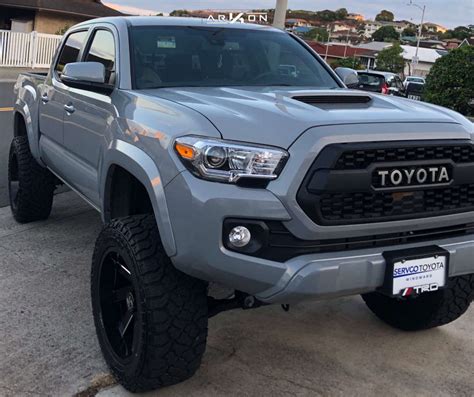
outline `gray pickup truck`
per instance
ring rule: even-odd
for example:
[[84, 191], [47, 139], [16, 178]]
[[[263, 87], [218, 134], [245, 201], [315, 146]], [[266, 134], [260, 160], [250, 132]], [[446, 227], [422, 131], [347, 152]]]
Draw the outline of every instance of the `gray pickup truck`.
[[[420, 330], [447, 324], [465, 313], [474, 295], [474, 159], [473, 124], [453, 111], [421, 102], [346, 89], [355, 76], [344, 68], [335, 73], [303, 41], [288, 33], [268, 27], [246, 24], [217, 24], [202, 19], [156, 18], [100, 19], [77, 25], [66, 34], [47, 75], [24, 74], [17, 81], [13, 139], [9, 160], [10, 205], [17, 222], [33, 222], [49, 217], [55, 188], [64, 182], [100, 213], [105, 224], [97, 240], [92, 261], [92, 304], [98, 338], [105, 360], [118, 380], [130, 391], [145, 391], [183, 381], [196, 373], [205, 350], [209, 317], [233, 308], [249, 309], [276, 302], [286, 307], [297, 301], [361, 294], [370, 309], [386, 323], [403, 330]], [[209, 282], [226, 286], [232, 293], [220, 297], [209, 293]]]

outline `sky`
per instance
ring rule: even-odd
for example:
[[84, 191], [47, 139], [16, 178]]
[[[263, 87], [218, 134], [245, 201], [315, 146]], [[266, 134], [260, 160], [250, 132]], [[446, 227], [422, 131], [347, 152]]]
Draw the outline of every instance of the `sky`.
[[[325, 0], [289, 0], [289, 9], [317, 10], [330, 9], [334, 10], [343, 7], [347, 8], [349, 12], [361, 13], [368, 19], [373, 19], [380, 10], [387, 9], [394, 12], [396, 20], [407, 20], [419, 23], [422, 11], [415, 7], [407, 6], [408, 0], [371, 0], [367, 1], [341, 0], [333, 0], [329, 2]], [[135, 13], [136, 9], [150, 10], [144, 14], [163, 12], [169, 12], [175, 9], [239, 9], [274, 8], [277, 0], [239, 0], [235, 2], [219, 0], [103, 0], [104, 3], [112, 3], [124, 8], [123, 12]], [[415, 2], [421, 5], [426, 5], [426, 12], [425, 21], [432, 22], [451, 28], [461, 25], [474, 24], [474, 0], [416, 0]]]

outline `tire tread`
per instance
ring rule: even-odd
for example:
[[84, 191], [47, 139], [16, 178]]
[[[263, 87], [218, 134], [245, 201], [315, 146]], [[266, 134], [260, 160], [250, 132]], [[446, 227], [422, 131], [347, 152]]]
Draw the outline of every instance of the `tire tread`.
[[[155, 219], [152, 215], [138, 215], [114, 220], [104, 228], [97, 240], [93, 261], [93, 265], [100, 260], [98, 248], [113, 236], [124, 241], [135, 260], [137, 275], [146, 312], [142, 316], [144, 332], [143, 345], [139, 347], [141, 363], [136, 373], [131, 376], [111, 365], [111, 370], [121, 384], [131, 392], [143, 392], [179, 383], [193, 376], [199, 367], [205, 350], [207, 335], [207, 284], [201, 280], [195, 279], [177, 270], [170, 261], [162, 246]], [[104, 344], [100, 343], [103, 351]]]
[[385, 296], [376, 292], [367, 294], [362, 296], [369, 309], [373, 311], [375, 315], [388, 324], [407, 331], [412, 331], [428, 329], [445, 325], [454, 321], [465, 313], [474, 299], [474, 274], [470, 274], [449, 278], [446, 288], [437, 291], [423, 294], [414, 299], [410, 299], [402, 300]]
[[11, 178], [13, 156], [16, 155], [18, 171], [19, 189], [15, 210], [11, 205], [15, 220], [21, 223], [27, 223], [47, 219], [51, 212], [55, 187], [56, 187], [56, 178], [50, 171], [39, 165], [32, 155], [29, 146], [28, 140], [26, 136], [18, 136], [13, 139], [11, 144], [9, 160], [9, 183]]

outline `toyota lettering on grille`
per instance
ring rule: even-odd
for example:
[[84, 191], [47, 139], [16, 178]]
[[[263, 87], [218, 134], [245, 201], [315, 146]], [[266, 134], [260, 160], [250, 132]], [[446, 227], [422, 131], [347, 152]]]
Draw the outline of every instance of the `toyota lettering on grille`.
[[450, 183], [452, 179], [452, 171], [450, 166], [443, 165], [431, 166], [413, 166], [382, 169], [376, 169], [374, 172], [373, 184], [375, 188], [413, 187], [427, 185], [445, 185]]

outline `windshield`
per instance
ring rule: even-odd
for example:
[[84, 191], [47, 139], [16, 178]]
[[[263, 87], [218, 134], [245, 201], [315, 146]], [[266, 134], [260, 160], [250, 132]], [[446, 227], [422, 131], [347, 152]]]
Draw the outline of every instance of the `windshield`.
[[331, 89], [340, 87], [332, 76], [310, 52], [288, 34], [272, 31], [260, 31], [245, 29], [213, 27], [174, 27], [151, 26], [131, 28], [132, 58], [135, 87], [139, 89], [169, 87], [267, 86], [302, 86]]
[[359, 71], [359, 85], [369, 87], [380, 87], [385, 81], [384, 77], [380, 75], [361, 73]]
[[407, 81], [411, 82], [424, 83], [425, 80], [422, 78], [413, 77], [409, 77], [408, 76]]

